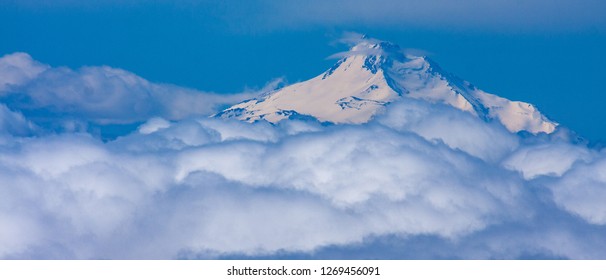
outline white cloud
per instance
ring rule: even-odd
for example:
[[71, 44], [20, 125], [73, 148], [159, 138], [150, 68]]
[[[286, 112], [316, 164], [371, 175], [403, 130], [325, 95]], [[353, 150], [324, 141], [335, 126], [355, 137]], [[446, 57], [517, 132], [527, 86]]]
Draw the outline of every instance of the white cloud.
[[29, 54], [23, 53], [14, 53], [12, 54], [6, 55], [0, 58], [0, 96], [3, 96], [5, 92], [9, 90], [13, 87], [21, 85], [28, 82], [33, 79], [41, 73], [47, 70], [50, 67], [33, 60]]
[[[271, 125], [202, 120], [195, 122], [180, 122], [148, 134], [135, 133], [107, 144], [83, 135], [52, 136], [22, 141], [11, 153], [4, 154], [0, 160], [1, 170], [15, 170], [18, 175], [6, 179], [4, 189], [10, 199], [25, 196], [33, 207], [24, 212], [52, 216], [57, 224], [40, 226], [39, 232], [47, 239], [25, 240], [26, 246], [40, 246], [49, 239], [64, 246], [78, 258], [121, 257], [174, 257], [179, 251], [187, 249], [225, 253], [259, 254], [282, 250], [309, 251], [322, 246], [360, 242], [368, 235], [397, 234], [431, 234], [452, 238], [481, 229], [512, 213], [500, 214], [502, 207], [524, 208], [516, 203], [521, 187], [515, 176], [506, 181], [496, 177], [474, 175], [486, 168], [479, 160], [440, 144], [428, 142], [413, 134], [396, 132], [384, 127], [329, 127], [321, 130], [290, 135]], [[171, 246], [142, 254], [132, 247], [120, 247], [113, 243], [133, 239], [138, 235], [171, 240]], [[249, 127], [251, 131], [272, 131], [267, 138], [257, 138], [264, 133], [232, 135], [233, 126]], [[139, 143], [146, 139], [164, 147], [163, 151], [130, 144], [131, 136]], [[180, 146], [171, 146], [167, 140], [201, 138], [202, 142], [180, 141]], [[208, 134], [201, 137], [189, 127], [197, 126]], [[25, 185], [32, 193], [21, 193], [26, 181], [39, 182]], [[22, 222], [39, 225], [26, 215]], [[152, 224], [145, 217], [157, 217]], [[185, 128], [181, 133], [170, 133]]]
[[532, 179], [538, 176], [544, 175], [555, 176], [561, 176], [572, 167], [572, 165], [579, 161], [587, 161], [591, 159], [593, 152], [581, 146], [557, 140], [552, 142], [526, 146], [509, 155], [503, 165], [513, 170], [520, 171], [526, 179]]
[[149, 134], [157, 131], [163, 129], [170, 127], [170, 123], [166, 120], [161, 118], [152, 118], [138, 128], [139, 133], [144, 134]]
[[172, 120], [176, 120], [194, 116], [206, 116], [216, 112], [221, 107], [253, 96], [255, 92], [251, 91], [238, 94], [213, 94], [166, 84], [155, 84], [127, 71], [106, 66], [96, 67], [85, 67], [75, 70], [64, 67], [50, 67], [34, 60], [28, 54], [16, 53], [0, 57], [0, 99], [13, 110], [38, 112], [36, 118], [62, 126], [67, 125], [59, 122], [69, 120], [70, 126], [74, 122], [93, 122], [99, 124], [119, 124], [143, 121], [153, 117], [160, 117]]
[[606, 207], [603, 205], [606, 200], [606, 159], [603, 151], [598, 158], [589, 164], [583, 163], [578, 164], [564, 175], [563, 178], [555, 183], [550, 187], [553, 192], [555, 202], [562, 207], [571, 212], [578, 215], [592, 224], [606, 225]]
[[424, 102], [411, 99], [408, 99], [392, 107], [386, 114], [378, 119], [379, 122], [391, 128], [401, 131], [411, 131], [430, 141], [440, 141], [452, 148], [461, 150], [469, 154], [490, 162], [498, 161], [515, 149], [519, 145], [517, 137], [509, 132], [501, 125], [496, 123], [488, 124], [474, 116], [461, 114], [460, 111], [448, 106], [437, 104], [428, 107]]
[[21, 113], [15, 112], [11, 110], [4, 104], [0, 104], [0, 136], [6, 135], [23, 136], [32, 135], [38, 128], [32, 123], [26, 119]]

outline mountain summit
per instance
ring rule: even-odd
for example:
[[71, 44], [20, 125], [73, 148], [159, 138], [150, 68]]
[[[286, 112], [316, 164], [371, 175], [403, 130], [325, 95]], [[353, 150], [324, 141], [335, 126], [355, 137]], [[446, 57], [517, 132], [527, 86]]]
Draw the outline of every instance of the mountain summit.
[[391, 43], [373, 39], [363, 38], [347, 52], [336, 55], [341, 58], [335, 65], [323, 73], [309, 80], [264, 93], [260, 97], [244, 101], [229, 108], [215, 116], [225, 118], [235, 118], [250, 122], [264, 120], [274, 123], [284, 119], [302, 115], [310, 116], [325, 122], [358, 124], [367, 122], [387, 108], [390, 103], [397, 101], [404, 96], [434, 103], [442, 103], [467, 112], [484, 120], [498, 120], [511, 132], [527, 131], [533, 133], [552, 133], [558, 124], [547, 119], [532, 104], [510, 100], [482, 91], [471, 84], [441, 69], [437, 64], [426, 57], [407, 54], [396, 45]]

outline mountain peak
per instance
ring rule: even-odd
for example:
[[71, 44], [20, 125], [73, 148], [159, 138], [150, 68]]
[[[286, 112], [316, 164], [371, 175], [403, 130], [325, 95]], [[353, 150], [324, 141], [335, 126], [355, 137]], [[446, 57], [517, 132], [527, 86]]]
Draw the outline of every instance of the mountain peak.
[[401, 52], [401, 48], [396, 44], [390, 42], [371, 39], [364, 39], [366, 40], [361, 40], [356, 44], [349, 49], [352, 51], [356, 51], [375, 50], [379, 50], [383, 52], [387, 52], [392, 53], [397, 52]]
[[557, 124], [548, 120], [532, 105], [524, 102], [512, 101], [487, 93], [444, 71], [434, 62], [422, 56], [406, 55], [399, 45], [366, 37], [358, 38], [348, 40], [354, 45], [350, 50], [333, 56], [341, 58], [335, 65], [323, 73], [309, 80], [291, 85], [262, 95], [256, 99], [248, 100], [233, 106], [215, 116], [226, 118], [235, 118], [251, 122], [265, 120], [274, 123], [284, 119], [299, 116], [310, 116], [324, 122], [357, 124], [368, 122], [376, 115], [387, 109], [390, 103], [402, 100], [403, 96], [433, 103], [442, 103], [466, 112], [486, 121], [497, 120], [512, 132], [525, 131], [536, 133], [542, 132], [549, 133], [553, 132]]
[[364, 37], [365, 35], [361, 38], [363, 39], [356, 40], [352, 46], [349, 51], [336, 54], [332, 57], [340, 57], [345, 58], [355, 56], [375, 57], [383, 59], [375, 59], [378, 61], [385, 61], [393, 59], [401, 61], [405, 59], [405, 55], [402, 49], [396, 44], [386, 41], [382, 41], [375, 39]]

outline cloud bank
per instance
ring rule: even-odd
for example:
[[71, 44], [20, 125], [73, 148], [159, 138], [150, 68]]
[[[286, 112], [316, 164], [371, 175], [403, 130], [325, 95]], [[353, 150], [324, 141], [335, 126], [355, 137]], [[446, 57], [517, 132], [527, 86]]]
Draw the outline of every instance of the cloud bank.
[[[35, 61], [25, 54], [14, 54], [0, 58], [0, 95], [3, 103], [0, 107], [0, 258], [103, 259], [231, 258], [273, 258], [277, 257], [344, 258], [606, 258], [606, 206], [606, 153], [570, 140], [566, 131], [536, 136], [510, 133], [498, 123], [487, 123], [457, 109], [405, 98], [367, 125], [325, 125], [309, 120], [287, 120], [275, 125], [261, 122], [252, 124], [206, 117], [216, 105], [241, 96], [224, 96], [151, 83], [127, 71], [106, 67], [54, 68]], [[104, 141], [86, 130], [51, 129], [53, 125], [75, 120], [97, 123], [127, 123], [145, 121], [116, 139]]]

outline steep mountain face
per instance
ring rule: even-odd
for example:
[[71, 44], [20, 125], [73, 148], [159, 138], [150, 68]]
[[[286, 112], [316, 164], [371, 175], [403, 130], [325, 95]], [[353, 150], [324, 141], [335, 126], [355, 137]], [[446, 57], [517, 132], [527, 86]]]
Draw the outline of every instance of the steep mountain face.
[[527, 131], [535, 134], [541, 132], [550, 133], [554, 131], [557, 124], [547, 119], [532, 104], [516, 101], [511, 101], [483, 91], [441, 69], [437, 64], [426, 57], [406, 54], [395, 44], [369, 39], [364, 39], [344, 54], [334, 66], [315, 78], [266, 93], [257, 98], [241, 102], [214, 116], [225, 118], [235, 118], [250, 122], [264, 120], [274, 123], [284, 119], [302, 115], [310, 116], [324, 122], [358, 124], [367, 122], [404, 96], [416, 99], [420, 99], [433, 103], [442, 103], [467, 112], [484, 120], [498, 120], [511, 132]]

